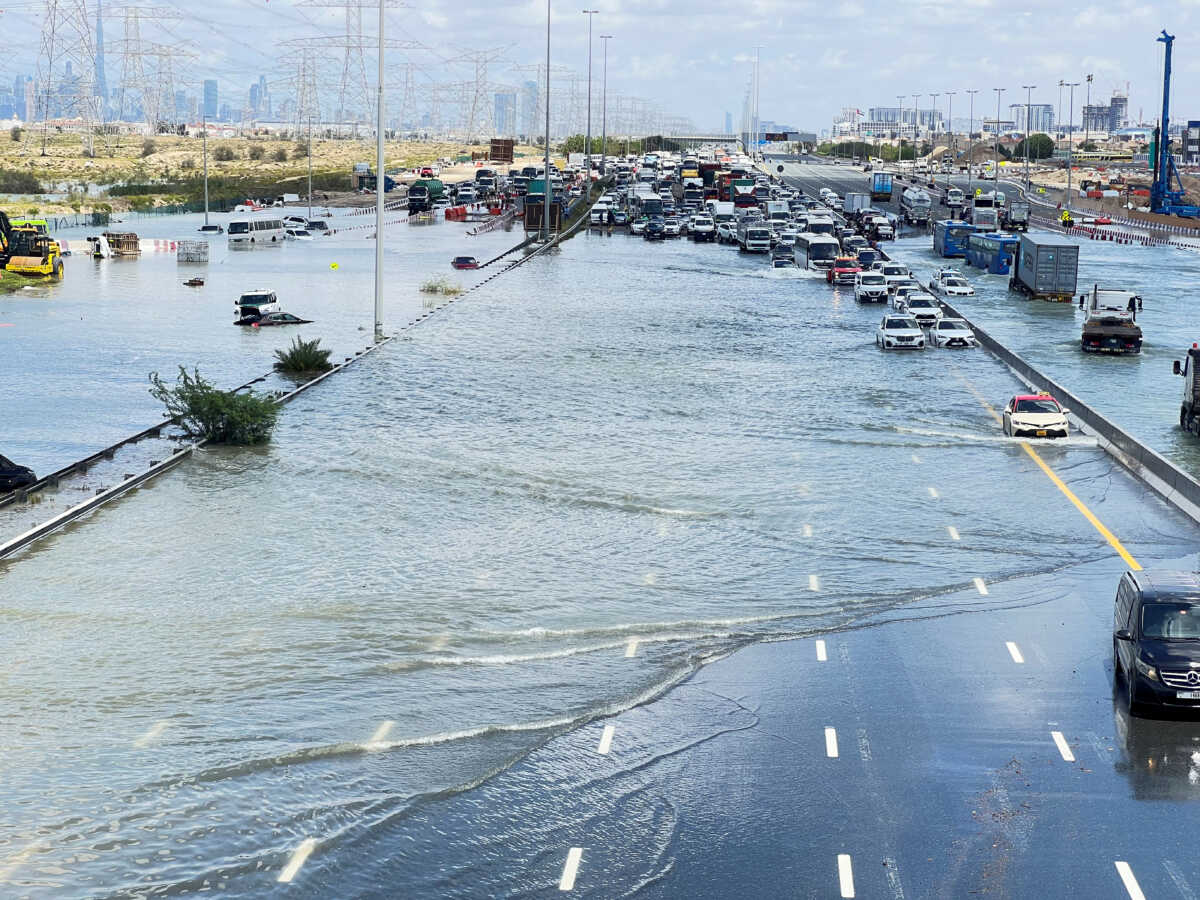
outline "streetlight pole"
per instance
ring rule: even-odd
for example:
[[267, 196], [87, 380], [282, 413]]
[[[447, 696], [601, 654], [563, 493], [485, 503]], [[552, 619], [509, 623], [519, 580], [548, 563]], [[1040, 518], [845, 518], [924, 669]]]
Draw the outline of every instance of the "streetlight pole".
[[308, 168], [308, 219], [312, 220], [312, 119], [310, 113], [308, 124], [308, 144], [307, 148]]
[[[936, 129], [937, 108], [937, 103], [940, 93], [931, 93], [932, 103], [931, 125], [930, 129], [931, 133], [931, 153], [930, 166], [932, 171], [933, 162], [933, 152], [935, 148], [938, 133]], [[936, 188], [936, 170], [931, 172], [932, 179]]]
[[379, 0], [378, 21], [377, 80], [376, 139], [376, 203], [374, 311], [374, 336], [377, 341], [383, 338], [383, 231], [385, 180], [384, 128], [385, 0]]
[[592, 149], [591, 140], [591, 97], [592, 55], [592, 29], [593, 17], [599, 10], [585, 9], [581, 11], [588, 17], [588, 76], [587, 99], [586, 144], [585, 171], [585, 182], [590, 194]]
[[995, 125], [995, 159], [994, 180], [998, 186], [999, 162], [999, 139], [1000, 113], [1001, 95], [1007, 89], [1003, 88], [993, 88], [997, 95], [997, 111]]
[[1079, 86], [1079, 83], [1066, 83], [1069, 89], [1070, 103], [1070, 110], [1068, 124], [1069, 131], [1068, 144], [1068, 170], [1067, 189], [1064, 204], [1069, 210], [1071, 194], [1072, 169], [1073, 153], [1073, 93], [1074, 87]]
[[914, 163], [913, 172], [914, 178], [916, 173], [915, 164], [917, 153], [917, 149], [916, 144], [919, 131], [920, 117], [919, 100], [920, 94], [913, 95], [914, 101], [914, 123], [913, 146], [913, 159]]
[[[1056, 116], [1056, 133], [1061, 130], [1062, 123], [1061, 112], [1062, 90], [1065, 84], [1065, 80], [1061, 79], [1058, 83], [1059, 91], [1059, 95]], [[1054, 145], [1057, 150], [1057, 138]]]
[[[956, 163], [956, 135], [953, 124], [952, 114], [954, 90], [946, 92], [948, 99], [948, 115], [947, 120], [951, 154], [951, 169], [953, 169]], [[947, 190], [951, 185], [952, 172], [947, 174]]]
[[1090, 122], [1088, 114], [1088, 110], [1090, 106], [1090, 89], [1093, 79], [1093, 75], [1089, 73], [1086, 77], [1087, 84], [1086, 89], [1087, 97], [1084, 109], [1085, 135], [1085, 140], [1084, 145], [1085, 149], [1090, 140]]
[[970, 99], [969, 128], [968, 136], [969, 140], [968, 161], [967, 165], [968, 173], [968, 195], [973, 194], [972, 185], [973, 145], [973, 112], [974, 96], [980, 91], [977, 89], [967, 89], [965, 92], [969, 95]]
[[1037, 86], [1029, 85], [1022, 85], [1027, 92], [1025, 142], [1025, 189], [1028, 194], [1030, 183], [1029, 165], [1030, 161], [1031, 113], [1031, 90]]
[[544, 148], [543, 196], [542, 215], [542, 232], [543, 242], [549, 242], [549, 225], [550, 203], [552, 195], [550, 179], [550, 149], [549, 145], [550, 127], [550, 37], [551, 13], [551, 0], [547, 0], [546, 62], [545, 119]]
[[599, 38], [603, 41], [602, 118], [602, 139], [600, 169], [601, 176], [606, 175], [606, 110], [607, 88], [607, 43], [613, 36], [601, 34]]
[[902, 170], [902, 160], [903, 162], [902, 152], [904, 140], [903, 138], [904, 122], [904, 99], [905, 95], [897, 95], [900, 105], [899, 110], [898, 131], [897, 163], [898, 169]]

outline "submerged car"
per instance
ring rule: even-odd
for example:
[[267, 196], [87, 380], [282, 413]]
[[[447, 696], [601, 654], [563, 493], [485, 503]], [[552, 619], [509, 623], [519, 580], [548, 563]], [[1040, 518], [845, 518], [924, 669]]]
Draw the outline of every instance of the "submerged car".
[[457, 270], [471, 270], [479, 268], [479, 264], [476, 258], [469, 256], [456, 256], [451, 263], [452, 267]]
[[957, 318], [940, 318], [930, 331], [930, 337], [935, 347], [943, 348], [972, 347], [977, 346], [977, 340], [973, 332], [963, 319]]
[[1062, 408], [1055, 398], [1046, 391], [1037, 394], [1027, 395], [1015, 395], [1009, 400], [1003, 412], [1003, 429], [1005, 434], [1016, 437], [1067, 437], [1069, 428], [1068, 421], [1069, 410]]
[[32, 469], [19, 465], [0, 454], [0, 491], [9, 491], [32, 484], [37, 481], [37, 477]]
[[916, 319], [905, 315], [891, 314], [883, 317], [876, 334], [876, 343], [882, 350], [895, 349], [924, 349], [925, 345], [924, 333]]
[[291, 325], [306, 324], [310, 324], [313, 320], [306, 320], [298, 317], [290, 313], [280, 311], [268, 313], [262, 316], [256, 321], [250, 324], [254, 327], [261, 327]]

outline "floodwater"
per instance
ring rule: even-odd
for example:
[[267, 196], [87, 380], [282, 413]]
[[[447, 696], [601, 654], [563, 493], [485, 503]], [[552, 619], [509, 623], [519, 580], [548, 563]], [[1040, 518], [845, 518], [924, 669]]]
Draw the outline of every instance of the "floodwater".
[[[223, 896], [269, 897], [299, 847], [314, 851], [293, 876], [299, 896], [433, 896], [450, 893], [457, 849], [438, 846], [437, 799], [473, 790], [558, 733], [648, 699], [741, 645], [837, 628], [901, 606], [914, 618], [962, 610], [974, 575], [993, 581], [1110, 557], [1067, 503], [1039, 504], [1036, 531], [1010, 484], [1030, 463], [1001, 433], [976, 394], [999, 406], [1019, 385], [982, 351], [882, 354], [872, 344], [881, 312], [814, 278], [771, 278], [764, 261], [729, 248], [591, 232], [500, 277], [287, 406], [268, 447], [204, 450], [180, 468], [7, 562], [0, 571], [0, 709], [4, 710], [0, 878], [5, 895], [65, 898], [211, 892]], [[3, 452], [46, 470], [155, 421], [145, 374], [185, 364], [228, 386], [262, 373], [292, 332], [232, 327], [232, 299], [249, 286], [276, 289], [286, 309], [318, 320], [302, 330], [347, 354], [370, 339], [372, 251], [368, 228], [309, 244], [233, 253], [217, 240], [208, 267], [181, 266], [167, 253], [124, 262], [71, 258], [66, 282], [1, 298]], [[403, 325], [423, 306], [415, 285], [434, 274], [469, 286], [489, 273], [450, 273], [449, 257], [467, 251], [482, 259], [518, 242], [517, 233], [465, 238], [458, 224], [389, 229], [386, 321]], [[1038, 449], [1073, 478], [1108, 479], [1114, 466], [1085, 436]], [[493, 870], [461, 892], [486, 896], [520, 892], [498, 827]], [[1131, 521], [1122, 537], [1132, 546], [1179, 553], [1183, 539]], [[164, 234], [190, 231], [194, 218], [161, 223]], [[180, 283], [202, 269], [209, 283], [195, 291]]]

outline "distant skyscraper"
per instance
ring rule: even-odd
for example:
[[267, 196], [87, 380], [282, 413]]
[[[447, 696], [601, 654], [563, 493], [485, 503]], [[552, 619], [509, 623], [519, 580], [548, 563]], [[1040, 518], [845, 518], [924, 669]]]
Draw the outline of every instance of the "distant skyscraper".
[[525, 81], [521, 87], [520, 131], [527, 139], [540, 133], [537, 120], [537, 115], [539, 96], [539, 84], [535, 81]]
[[104, 115], [109, 97], [105, 70], [104, 43], [102, 19], [102, 0], [97, 0], [96, 7], [95, 71], [95, 95], [101, 99], [101, 118], [108, 118]]
[[494, 123], [497, 135], [508, 136], [515, 134], [517, 123], [516, 119], [517, 97], [516, 92], [500, 92], [495, 94], [494, 99], [495, 106]]
[[[1054, 129], [1054, 107], [1050, 104], [1035, 104], [1029, 105], [1028, 114], [1030, 121], [1029, 126], [1031, 133], [1051, 133]], [[1026, 128], [1026, 104], [1010, 104], [1010, 118], [1017, 124], [1018, 130], [1024, 132]]]
[[14, 112], [19, 118], [23, 120], [27, 118], [27, 114], [25, 106], [25, 84], [26, 76], [17, 75], [14, 79], [12, 89], [14, 100]]
[[253, 117], [257, 118], [259, 116], [261, 100], [261, 91], [259, 83], [254, 83], [250, 85], [249, 96], [249, 108]]
[[206, 117], [212, 121], [216, 121], [218, 114], [218, 85], [216, 79], [208, 79], [203, 82], [203, 110]]
[[272, 115], [270, 93], [268, 84], [265, 75], [260, 75], [258, 82], [259, 105], [257, 111], [260, 116], [268, 118]]
[[733, 134], [733, 124], [732, 113], [726, 110], [724, 118], [724, 134]]

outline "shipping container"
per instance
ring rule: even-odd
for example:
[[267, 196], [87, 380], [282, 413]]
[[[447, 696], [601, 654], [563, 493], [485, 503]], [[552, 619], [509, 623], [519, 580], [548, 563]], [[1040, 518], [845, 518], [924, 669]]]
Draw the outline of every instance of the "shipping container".
[[1037, 298], [1071, 303], [1076, 290], [1079, 253], [1079, 246], [1062, 236], [1041, 233], [1031, 234], [1021, 234], [1019, 250], [1013, 266], [1010, 287]]

